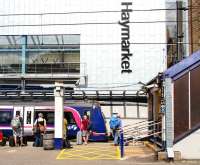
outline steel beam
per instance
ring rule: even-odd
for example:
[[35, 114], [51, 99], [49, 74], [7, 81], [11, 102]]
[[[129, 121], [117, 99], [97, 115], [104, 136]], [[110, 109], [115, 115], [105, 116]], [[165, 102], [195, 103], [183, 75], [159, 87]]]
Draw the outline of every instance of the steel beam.
[[22, 72], [21, 70], [22, 75], [25, 75], [26, 71], [26, 54], [27, 40], [27, 36], [25, 35], [23, 35], [21, 40], [22, 44], [22, 53], [21, 60], [22, 64], [21, 62], [22, 66]]

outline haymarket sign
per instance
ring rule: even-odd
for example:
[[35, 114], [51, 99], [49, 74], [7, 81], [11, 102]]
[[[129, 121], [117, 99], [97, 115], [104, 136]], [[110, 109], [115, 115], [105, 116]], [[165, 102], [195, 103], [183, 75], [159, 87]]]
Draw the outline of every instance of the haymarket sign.
[[130, 12], [132, 12], [132, 9], [129, 8], [132, 6], [132, 2], [122, 2], [121, 5], [122, 6], [121, 13], [121, 21], [120, 19], [119, 24], [121, 27], [121, 73], [131, 73], [132, 71], [132, 69], [130, 67], [130, 58], [132, 55], [132, 53], [130, 51], [130, 25], [129, 27], [130, 19]]

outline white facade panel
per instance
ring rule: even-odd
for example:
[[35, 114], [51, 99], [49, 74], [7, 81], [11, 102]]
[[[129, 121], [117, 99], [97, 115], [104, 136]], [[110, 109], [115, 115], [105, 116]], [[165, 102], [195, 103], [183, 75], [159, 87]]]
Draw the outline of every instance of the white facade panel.
[[138, 113], [137, 106], [126, 106], [126, 114], [127, 118], [138, 118]]
[[139, 109], [139, 117], [142, 118], [148, 118], [148, 107], [142, 106], [140, 106]]
[[173, 148], [174, 151], [180, 151], [181, 153], [181, 158], [184, 159], [192, 159], [192, 160], [196, 159], [200, 159], [200, 154], [199, 156], [200, 150], [200, 146], [199, 141], [200, 135], [200, 131], [198, 128], [198, 130], [194, 132], [185, 138], [174, 145]]
[[[58, 0], [50, 0], [46, 1], [36, 0], [1, 0], [0, 13], [3, 14], [33, 14], [31, 15], [18, 15], [0, 16], [0, 35], [47, 34], [80, 34], [80, 63], [86, 63], [87, 68], [88, 82], [88, 88], [102, 88], [111, 89], [123, 86], [123, 89], [138, 89], [138, 86], [136, 85], [139, 81], [145, 83], [164, 70], [166, 65], [165, 57], [166, 53], [166, 40], [166, 27], [165, 22], [158, 23], [154, 21], [165, 21], [165, 10], [155, 11], [134, 11], [140, 9], [161, 9], [165, 8], [165, 0], [136, 0], [132, 1], [114, 0], [83, 0]], [[129, 36], [130, 34], [129, 42], [131, 43], [129, 49], [132, 55], [129, 60], [130, 64], [131, 73], [121, 73], [122, 54], [121, 45], [123, 35], [122, 34], [122, 26], [117, 22], [121, 21], [121, 10], [127, 7], [121, 5], [122, 2], [132, 2], [132, 5], [128, 6], [133, 11], [129, 13]], [[116, 11], [114, 12], [97, 12], [99, 11]], [[145, 22], [153, 21], [151, 23], [145, 23]]]

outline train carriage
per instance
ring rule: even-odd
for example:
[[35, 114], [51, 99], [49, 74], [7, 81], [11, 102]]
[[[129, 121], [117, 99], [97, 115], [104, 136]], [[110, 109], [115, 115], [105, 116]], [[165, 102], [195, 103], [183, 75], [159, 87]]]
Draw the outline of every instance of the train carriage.
[[[33, 132], [32, 131], [34, 122], [37, 117], [37, 114], [41, 112], [44, 116], [47, 122], [47, 130], [54, 130], [54, 106], [0, 106], [0, 131], [2, 131], [4, 135], [4, 136], [8, 137], [12, 135], [12, 129], [10, 124], [12, 119], [16, 114], [17, 111], [19, 111], [21, 117], [22, 115], [23, 119], [24, 125], [23, 123], [24, 136], [29, 136], [29, 137], [33, 136]], [[68, 138], [72, 138], [76, 137], [77, 132], [80, 130], [81, 122], [83, 115], [88, 115], [92, 124], [92, 130], [94, 134], [91, 134], [90, 139], [90, 141], [106, 141], [107, 139], [106, 134], [106, 130], [105, 121], [100, 107], [92, 105], [93, 106], [64, 106], [64, 115], [66, 118], [68, 122], [68, 128], [67, 126], [68, 132]]]

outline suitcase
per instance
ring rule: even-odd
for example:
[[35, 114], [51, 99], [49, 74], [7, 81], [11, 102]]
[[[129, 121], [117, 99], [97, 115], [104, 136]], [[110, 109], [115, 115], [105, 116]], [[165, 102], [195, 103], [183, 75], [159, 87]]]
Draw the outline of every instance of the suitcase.
[[14, 137], [12, 136], [10, 136], [9, 139], [9, 145], [10, 147], [14, 147], [15, 145]]
[[78, 130], [76, 138], [77, 142], [77, 145], [81, 145], [83, 143], [82, 138], [82, 133], [83, 132], [79, 131]]

